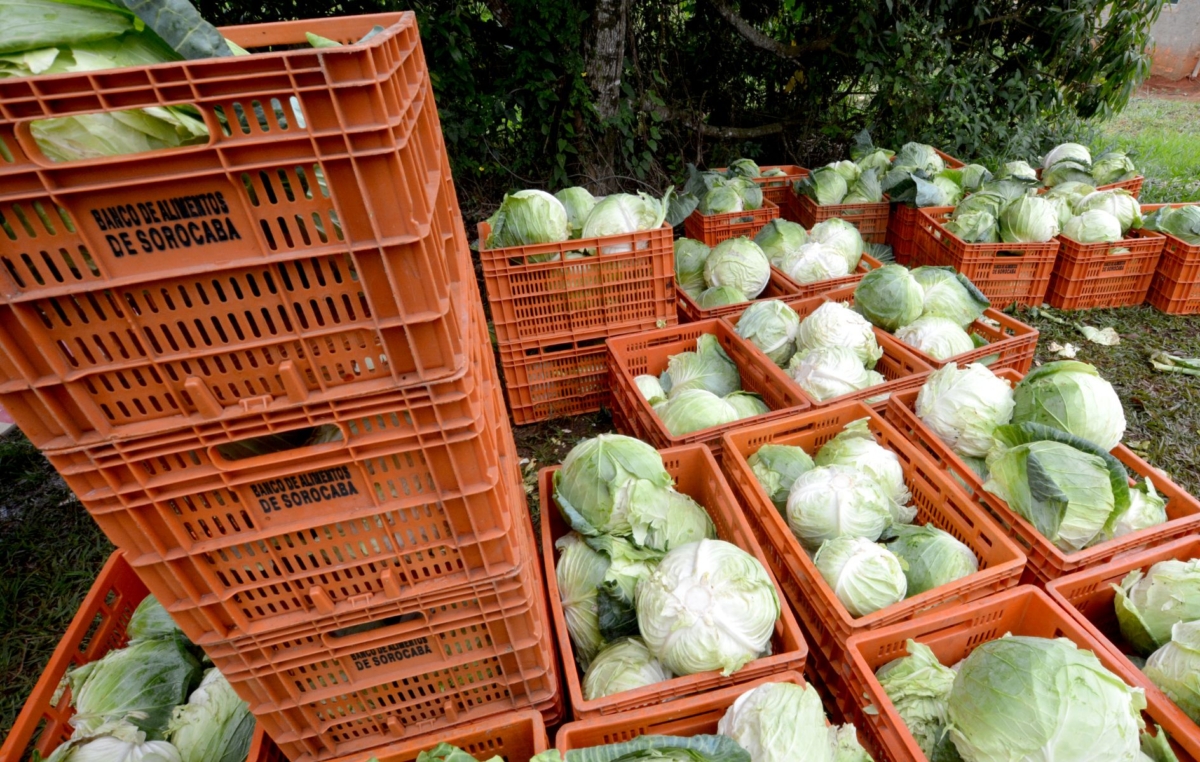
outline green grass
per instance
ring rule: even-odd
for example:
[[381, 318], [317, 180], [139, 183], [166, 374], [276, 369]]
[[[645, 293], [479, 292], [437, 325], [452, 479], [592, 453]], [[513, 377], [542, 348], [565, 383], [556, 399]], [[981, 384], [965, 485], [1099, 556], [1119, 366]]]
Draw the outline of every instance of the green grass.
[[1134, 154], [1134, 163], [1147, 179], [1140, 198], [1146, 203], [1200, 200], [1200, 102], [1149, 97], [1139, 97], [1132, 100], [1126, 110], [1107, 122], [1097, 125], [1097, 134], [1092, 146], [1094, 153], [1114, 147]]
[[4, 738], [108, 555], [114, 550], [89, 515], [54, 470], [20, 432], [15, 429], [0, 439], [0, 738]]

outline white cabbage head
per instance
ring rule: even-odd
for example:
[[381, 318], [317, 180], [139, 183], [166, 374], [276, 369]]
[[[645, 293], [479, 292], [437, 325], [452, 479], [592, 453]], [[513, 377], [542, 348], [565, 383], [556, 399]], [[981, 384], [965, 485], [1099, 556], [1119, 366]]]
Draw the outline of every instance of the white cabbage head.
[[832, 465], [815, 468], [799, 475], [794, 481], [788, 497], [786, 509], [789, 528], [806, 549], [814, 552], [827, 540], [843, 536], [863, 537], [871, 541], [876, 541], [893, 522], [891, 502], [883, 487], [871, 477], [856, 468], [842, 465]]
[[837, 435], [819, 449], [815, 461], [818, 466], [840, 465], [855, 468], [876, 482], [888, 496], [893, 523], [906, 524], [912, 521], [916, 514], [916, 508], [910, 505], [911, 494], [906, 483], [904, 471], [896, 453], [879, 445], [869, 427], [869, 419], [864, 418], [849, 424]]
[[895, 330], [895, 337], [904, 343], [917, 349], [939, 361], [947, 360], [975, 349], [974, 340], [952, 319], [926, 315], [907, 325]]
[[830, 246], [813, 241], [809, 241], [784, 257], [777, 267], [797, 282], [803, 284], [813, 283], [848, 276], [851, 271], [843, 254]]
[[973, 363], [961, 369], [953, 362], [931, 373], [918, 395], [916, 402], [916, 414], [931, 430], [957, 454], [969, 457], [986, 457], [993, 444], [993, 432], [997, 426], [1008, 424], [1011, 420], [1014, 407], [1013, 389], [984, 365]]
[[803, 390], [817, 401], [823, 401], [865, 389], [878, 383], [881, 377], [865, 368], [858, 354], [854, 350], [844, 347], [825, 347], [811, 350], [798, 350], [791, 362], [788, 369], [794, 379]]
[[840, 302], [825, 302], [801, 321], [796, 332], [797, 351], [820, 349], [831, 347], [841, 347], [853, 350], [865, 368], [874, 368], [878, 360], [882, 357], [883, 351], [879, 345], [873, 327], [862, 315]]
[[814, 556], [813, 561], [819, 573], [851, 615], [855, 617], [862, 617], [903, 600], [906, 594], [907, 583], [900, 560], [883, 546], [862, 537], [842, 536], [830, 540], [823, 544]]
[[641, 638], [631, 637], [617, 640], [603, 648], [595, 657], [583, 676], [583, 692], [585, 700], [590, 701], [669, 680], [673, 676], [650, 652]]
[[1104, 450], [1111, 450], [1121, 441], [1126, 425], [1122, 404], [1111, 383], [1101, 377], [1093, 366], [1078, 361], [1057, 361], [1040, 366], [1029, 373], [1017, 386], [1014, 393], [1015, 408], [1012, 419], [1014, 423], [1034, 422], [1055, 428], [1094, 443]]

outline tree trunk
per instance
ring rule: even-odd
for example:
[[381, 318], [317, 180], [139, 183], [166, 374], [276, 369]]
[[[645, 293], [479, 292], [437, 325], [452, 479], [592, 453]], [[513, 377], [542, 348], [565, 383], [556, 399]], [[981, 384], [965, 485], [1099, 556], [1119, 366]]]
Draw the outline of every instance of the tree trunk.
[[618, 155], [620, 151], [619, 131], [608, 121], [618, 114], [621, 95], [621, 80], [623, 72], [629, 7], [629, 0], [596, 0], [592, 16], [594, 32], [586, 53], [587, 80], [593, 93], [593, 104], [600, 124], [580, 153], [581, 170], [591, 179], [594, 192], [607, 194], [620, 190]]

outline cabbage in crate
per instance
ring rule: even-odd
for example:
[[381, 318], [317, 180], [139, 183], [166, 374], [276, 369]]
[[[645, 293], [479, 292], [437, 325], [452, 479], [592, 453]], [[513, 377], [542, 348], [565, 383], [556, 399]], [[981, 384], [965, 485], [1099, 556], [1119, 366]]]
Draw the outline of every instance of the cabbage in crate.
[[[555, 475], [556, 501], [565, 520], [578, 530], [558, 538], [555, 576], [576, 659], [584, 674], [584, 691], [589, 700], [694, 672], [721, 669], [727, 674], [765, 653], [780, 609], [774, 587], [758, 560], [733, 545], [715, 540], [716, 530], [705, 508], [675, 489], [658, 452], [636, 439], [618, 435], [602, 435], [575, 445]], [[709, 392], [695, 388], [687, 394]]]
[[696, 350], [679, 353], [668, 358], [667, 369], [659, 376], [657, 388], [650, 383], [649, 377], [641, 376], [634, 380], [640, 391], [671, 436], [682, 436], [766, 413], [770, 410], [759, 395], [742, 390], [741, 377], [736, 365], [724, 350], [715, 335], [705, 334], [699, 337]]

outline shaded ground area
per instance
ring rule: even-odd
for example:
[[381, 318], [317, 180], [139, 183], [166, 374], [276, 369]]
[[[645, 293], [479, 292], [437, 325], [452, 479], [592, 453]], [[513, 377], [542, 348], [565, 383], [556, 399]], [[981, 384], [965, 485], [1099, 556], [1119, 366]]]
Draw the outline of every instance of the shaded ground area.
[[545, 467], [559, 464], [573, 446], [582, 440], [601, 434], [615, 431], [611, 417], [607, 411], [516, 427], [514, 432], [530, 507], [536, 528], [540, 517], [539, 499], [536, 489], [538, 471]]
[[14, 429], [0, 439], [0, 737], [5, 736], [46, 663], [113, 547], [49, 464], [19, 431]]
[[[1158, 349], [1182, 357], [1200, 357], [1200, 316], [1165, 316], [1149, 306], [1070, 313], [1050, 310], [1039, 311], [1021, 310], [1017, 316], [1041, 331], [1036, 359], [1040, 363], [1063, 359], [1049, 350], [1052, 343], [1073, 345], [1078, 351], [1076, 359], [1092, 364], [1113, 384], [1123, 404], [1127, 421], [1125, 444], [1193, 494], [1200, 494], [1200, 377], [1153, 371], [1148, 361], [1149, 355]], [[1099, 328], [1112, 327], [1122, 338], [1117, 346], [1108, 347], [1087, 342], [1074, 323], [1090, 325]]]

